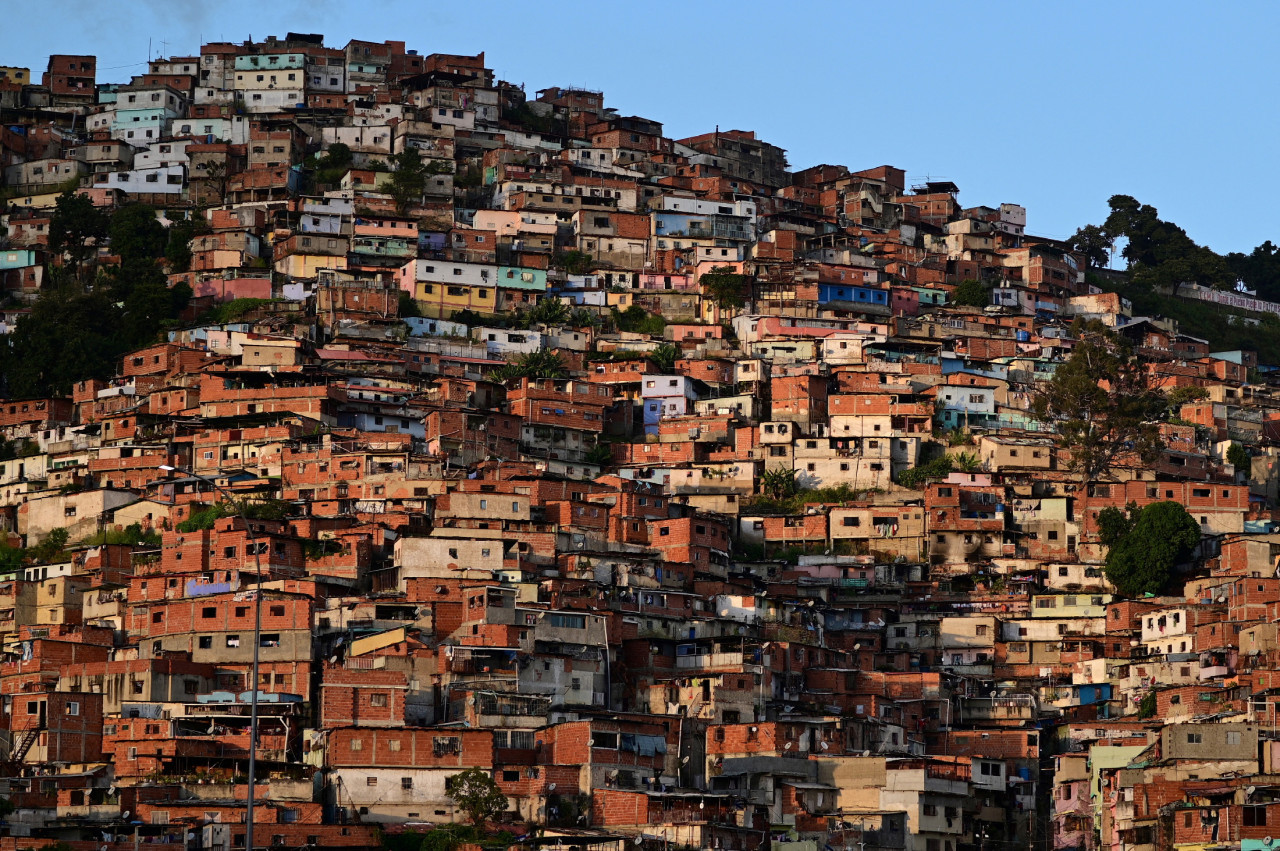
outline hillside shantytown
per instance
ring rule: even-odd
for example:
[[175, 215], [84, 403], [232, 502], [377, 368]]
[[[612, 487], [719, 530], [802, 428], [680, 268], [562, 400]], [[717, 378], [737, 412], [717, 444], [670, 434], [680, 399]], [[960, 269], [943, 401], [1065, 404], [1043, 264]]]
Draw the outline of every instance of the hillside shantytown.
[[512, 85], [475, 57], [296, 33], [157, 59], [125, 83], [102, 80], [94, 55], [50, 55], [47, 70], [0, 66], [0, 170], [3, 174], [0, 335], [0, 849], [231, 851], [248, 848], [575, 851], [1269, 851], [1280, 832], [1280, 420], [1276, 304], [1238, 292], [1249, 279], [1127, 195], [1112, 198], [1113, 217], [1066, 242], [1034, 235], [1019, 204], [961, 207], [958, 185], [867, 162], [792, 169], [782, 148], [736, 128], [671, 139], [659, 119], [622, 114], [598, 90]]

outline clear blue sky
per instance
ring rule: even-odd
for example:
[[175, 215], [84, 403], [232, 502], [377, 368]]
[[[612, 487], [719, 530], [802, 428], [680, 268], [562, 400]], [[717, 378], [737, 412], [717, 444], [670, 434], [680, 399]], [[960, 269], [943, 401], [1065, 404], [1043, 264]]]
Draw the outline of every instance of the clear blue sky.
[[153, 54], [194, 54], [201, 39], [239, 41], [294, 31], [324, 33], [328, 46], [342, 46], [349, 38], [403, 40], [421, 52], [486, 53], [499, 78], [526, 85], [529, 92], [552, 85], [575, 85], [604, 90], [607, 106], [664, 122], [667, 134], [677, 138], [714, 129], [753, 129], [764, 139], [787, 149], [792, 168], [835, 162], [857, 169], [892, 163], [916, 180], [928, 176], [956, 181], [962, 205], [1020, 203], [1028, 208], [1028, 231], [1060, 238], [1105, 217], [1110, 194], [1131, 194], [1218, 251], [1247, 251], [1267, 238], [1280, 243], [1280, 169], [1275, 161], [1280, 111], [1275, 104], [1275, 45], [1280, 35], [1280, 5], [1264, 2], [860, 3], [742, 2], [487, 2], [159, 0], [129, 3], [42, 1], [5, 8], [0, 33], [0, 64], [29, 65], [37, 77], [51, 52], [97, 54], [100, 81], [124, 81], [143, 67], [150, 37]]

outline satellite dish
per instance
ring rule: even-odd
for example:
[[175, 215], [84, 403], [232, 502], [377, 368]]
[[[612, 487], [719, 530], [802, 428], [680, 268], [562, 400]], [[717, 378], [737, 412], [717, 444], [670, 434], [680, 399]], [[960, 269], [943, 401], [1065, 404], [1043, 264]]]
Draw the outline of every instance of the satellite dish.
[[722, 609], [720, 612], [720, 616], [723, 617], [728, 617], [730, 613], [728, 609]]
[[637, 845], [641, 844], [643, 840], [642, 836], [638, 835], [633, 839], [633, 844]]
[[473, 695], [472, 697], [468, 697], [466, 702], [468, 706], [475, 706], [475, 698]]
[[790, 750], [792, 746], [792, 742], [786, 742], [784, 745], [784, 750]]
[[689, 758], [690, 757], [686, 756], [681, 758], [681, 764], [683, 765], [688, 763], [689, 762]]
[[336, 664], [338, 661], [338, 656], [334, 655], [329, 658], [329, 664]]
[[556, 788], [557, 784], [553, 782], [553, 783], [548, 784], [548, 790], [553, 792]]
[[705, 809], [705, 801], [700, 801], [699, 805], [699, 809]]
[[825, 741], [820, 743], [820, 746], [821, 750], [825, 751], [829, 749], [829, 744]]
[[122, 819], [127, 819], [131, 816], [131, 811], [129, 810], [125, 810], [122, 814]]
[[589, 747], [594, 747], [594, 739], [589, 739], [587, 743], [588, 748]]

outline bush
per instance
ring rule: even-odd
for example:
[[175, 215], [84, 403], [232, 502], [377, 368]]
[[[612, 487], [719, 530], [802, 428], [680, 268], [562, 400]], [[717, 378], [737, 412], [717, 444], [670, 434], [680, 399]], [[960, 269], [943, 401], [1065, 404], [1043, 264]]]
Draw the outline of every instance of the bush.
[[175, 528], [180, 532], [189, 532], [212, 529], [219, 519], [238, 515], [247, 519], [279, 521], [287, 517], [289, 513], [289, 504], [281, 500], [266, 500], [261, 502], [241, 502], [237, 504], [228, 502], [220, 502], [212, 506], [192, 512], [187, 519], [179, 523]]
[[898, 482], [903, 487], [914, 489], [922, 489], [924, 485], [929, 479], [944, 478], [954, 470], [953, 462], [950, 456], [944, 455], [899, 473]]

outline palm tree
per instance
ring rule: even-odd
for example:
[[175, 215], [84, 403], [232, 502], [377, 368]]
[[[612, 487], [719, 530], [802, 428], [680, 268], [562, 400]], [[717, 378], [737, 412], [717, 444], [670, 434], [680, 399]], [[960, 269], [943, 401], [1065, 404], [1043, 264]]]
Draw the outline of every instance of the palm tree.
[[534, 378], [549, 378], [556, 379], [568, 377], [568, 368], [557, 352], [544, 349], [524, 354], [519, 358], [518, 363], [525, 375]]
[[504, 384], [522, 378], [545, 378], [556, 379], [568, 377], [568, 367], [556, 352], [544, 349], [524, 354], [500, 367], [494, 369], [488, 374], [491, 380]]
[[781, 500], [794, 496], [800, 490], [795, 470], [788, 468], [778, 468], [770, 470], [765, 470], [760, 478], [762, 491], [772, 499]]
[[671, 343], [663, 343], [655, 348], [648, 354], [648, 358], [658, 369], [660, 373], [669, 374], [674, 370], [674, 365], [680, 354], [679, 348]]
[[563, 325], [569, 319], [570, 313], [569, 309], [565, 303], [555, 298], [545, 298], [537, 302], [522, 318], [530, 325]]

